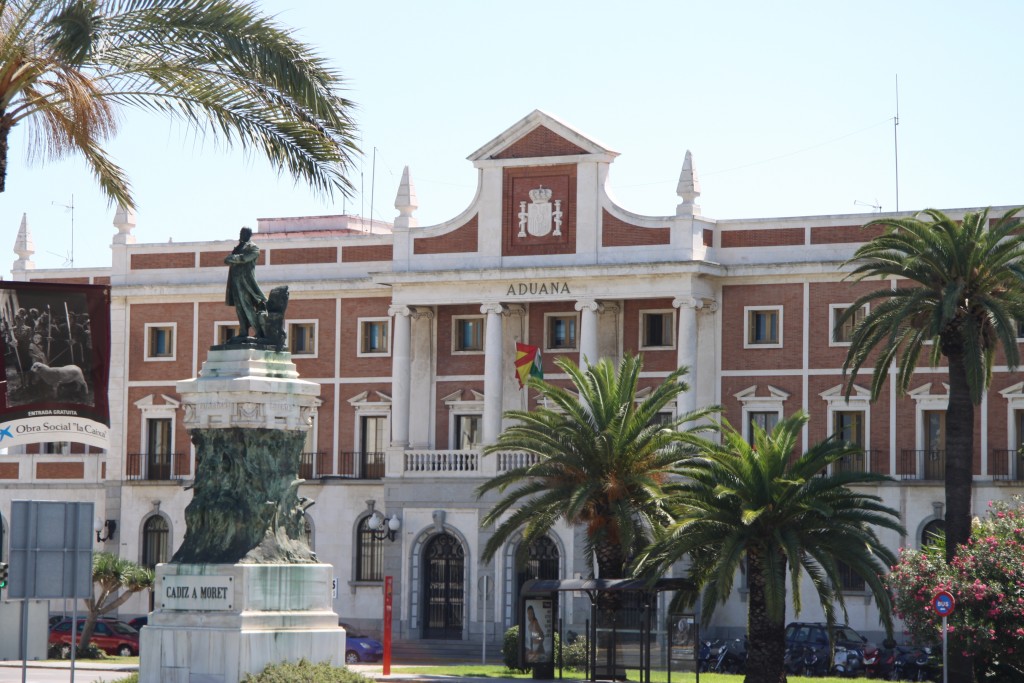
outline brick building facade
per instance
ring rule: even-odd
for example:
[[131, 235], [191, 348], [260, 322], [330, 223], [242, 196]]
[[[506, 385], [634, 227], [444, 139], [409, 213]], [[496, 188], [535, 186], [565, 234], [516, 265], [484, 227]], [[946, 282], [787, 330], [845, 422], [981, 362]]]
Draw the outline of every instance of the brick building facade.
[[[290, 284], [289, 342], [300, 376], [322, 385], [317, 416], [304, 453], [302, 494], [317, 501], [308, 513], [310, 539], [319, 557], [334, 565], [338, 583], [334, 607], [347, 621], [374, 630], [381, 622], [383, 575], [394, 576], [397, 637], [478, 640], [515, 622], [513, 606], [523, 576], [514, 564], [515, 542], [491, 563], [481, 563], [480, 552], [490, 531], [479, 524], [492, 501], [475, 498], [480, 481], [521, 461], [522, 453], [482, 458], [478, 450], [502, 430], [504, 410], [528, 408], [530, 399], [513, 380], [514, 342], [521, 341], [543, 347], [547, 380], [561, 381], [552, 360], [561, 354], [580, 360], [643, 353], [646, 385], [654, 385], [679, 365], [688, 365], [692, 390], [673, 407], [678, 412], [720, 403], [733, 425], [766, 425], [801, 408], [811, 415], [804, 446], [839, 430], [863, 444], [864, 456], [845, 464], [891, 475], [895, 481], [876, 487], [884, 502], [900, 511], [908, 536], [882, 535], [893, 548], [919, 545], [925, 528], [942, 520], [941, 441], [946, 394], [944, 368], [921, 368], [908, 396], [897, 396], [891, 386], [876, 403], [868, 402], [866, 376], [848, 401], [842, 396], [840, 370], [847, 348], [834, 317], [871, 285], [846, 282], [843, 262], [875, 232], [861, 228], [865, 214], [721, 221], [700, 215], [698, 181], [688, 154], [680, 178], [675, 216], [639, 216], [614, 205], [604, 188], [615, 153], [542, 112], [533, 112], [468, 157], [480, 173], [477, 195], [465, 212], [437, 226], [417, 226], [415, 192], [406, 172], [399, 190], [393, 225], [346, 216], [260, 219], [253, 241], [262, 249], [257, 274], [264, 289]], [[117, 533], [103, 547], [147, 564], [166, 560], [182, 540], [194, 458], [174, 382], [197, 375], [209, 347], [235, 332], [235, 312], [224, 305], [225, 257], [235, 237], [199, 243], [137, 244], [131, 234], [135, 217], [119, 211], [110, 268], [43, 271], [32, 268], [31, 251], [17, 250], [14, 279], [102, 283], [112, 286], [111, 450], [100, 454], [66, 443], [0, 454], [0, 513], [5, 529], [12, 499], [92, 499], [104, 518], [118, 520]], [[979, 409], [974, 502], [979, 515], [988, 501], [1021, 492], [1017, 445], [1024, 436], [1024, 380], [998, 365], [992, 391]], [[547, 576], [588, 576], [580, 532], [560, 526], [548, 542], [531, 549], [531, 571]], [[847, 587], [851, 624], [869, 634], [879, 631], [877, 615], [862, 586], [852, 579]], [[746, 623], [743, 589], [715, 617], [721, 635], [739, 633]], [[375, 538], [365, 527], [374, 509], [402, 523], [394, 540]], [[566, 627], [580, 631], [589, 614], [584, 598], [572, 598], [562, 608]], [[148, 611], [141, 597], [120, 609], [125, 616]], [[822, 618], [810, 604], [802, 617]]]

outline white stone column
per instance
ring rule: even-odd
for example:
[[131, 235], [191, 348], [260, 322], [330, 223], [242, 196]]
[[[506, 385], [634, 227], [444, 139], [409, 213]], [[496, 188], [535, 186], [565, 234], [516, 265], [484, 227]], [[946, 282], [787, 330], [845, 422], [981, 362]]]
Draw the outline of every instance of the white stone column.
[[403, 305], [392, 305], [388, 310], [388, 314], [394, 317], [394, 332], [392, 358], [392, 411], [391, 416], [392, 446], [405, 448], [409, 443], [409, 425], [411, 358], [411, 308]]
[[579, 300], [575, 305], [575, 310], [581, 311], [581, 318], [579, 342], [580, 356], [580, 366], [596, 364], [599, 359], [598, 316], [603, 310], [603, 305], [595, 300]]
[[485, 364], [483, 434], [483, 444], [494, 443], [501, 431], [503, 407], [503, 360], [504, 356], [502, 323], [505, 307], [499, 303], [488, 303], [481, 306], [481, 313], [486, 314], [485, 329]]
[[686, 366], [690, 369], [685, 379], [691, 389], [679, 396], [677, 410], [680, 415], [696, 410], [697, 404], [697, 313], [703, 306], [703, 300], [690, 297], [684, 297], [673, 300], [673, 306], [678, 309], [677, 366]]

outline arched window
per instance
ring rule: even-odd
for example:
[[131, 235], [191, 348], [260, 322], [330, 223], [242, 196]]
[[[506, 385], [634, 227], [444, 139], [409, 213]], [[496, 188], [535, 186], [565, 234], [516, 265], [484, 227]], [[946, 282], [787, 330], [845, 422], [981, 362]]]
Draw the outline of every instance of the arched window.
[[154, 570], [157, 564], [169, 562], [169, 527], [165, 518], [158, 514], [152, 516], [144, 522], [142, 545], [142, 565]]
[[371, 515], [366, 515], [359, 521], [356, 543], [356, 566], [355, 581], [383, 581], [383, 539], [376, 536], [368, 525]]
[[945, 529], [944, 520], [936, 519], [927, 523], [922, 530], [920, 542], [922, 547], [935, 544], [937, 539], [945, 536]]

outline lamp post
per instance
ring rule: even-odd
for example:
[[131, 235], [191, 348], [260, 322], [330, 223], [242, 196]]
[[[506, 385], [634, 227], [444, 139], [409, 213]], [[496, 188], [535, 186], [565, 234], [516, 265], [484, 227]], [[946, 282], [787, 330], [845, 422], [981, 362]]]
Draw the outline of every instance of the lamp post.
[[104, 521], [98, 518], [97, 517], [94, 528], [96, 535], [96, 540], [101, 543], [109, 541], [113, 536], [117, 528], [117, 524], [116, 520], [109, 519]]
[[397, 533], [401, 526], [401, 521], [395, 512], [391, 517], [387, 519], [380, 511], [374, 511], [367, 521], [367, 527], [374, 537], [380, 540], [386, 538], [390, 541], [394, 541]]

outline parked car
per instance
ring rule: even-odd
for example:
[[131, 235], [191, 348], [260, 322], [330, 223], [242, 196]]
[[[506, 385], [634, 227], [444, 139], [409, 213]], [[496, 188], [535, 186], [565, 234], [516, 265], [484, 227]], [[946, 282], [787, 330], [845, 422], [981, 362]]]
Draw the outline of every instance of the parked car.
[[[139, 632], [123, 621], [111, 618], [101, 618], [97, 620], [91, 642], [108, 654], [122, 656], [134, 656], [139, 654]], [[63, 619], [51, 628], [49, 636], [49, 644], [64, 644], [66, 652], [70, 653], [72, 630], [71, 619]], [[85, 619], [78, 620], [76, 642], [78, 642], [84, 627]]]
[[368, 636], [349, 624], [339, 622], [340, 626], [346, 630], [346, 646], [345, 661], [349, 664], [380, 661], [383, 656], [383, 646], [381, 642]]
[[801, 653], [803, 657], [803, 675], [826, 675], [831, 673], [848, 676], [863, 675], [866, 660], [874, 660], [878, 655], [878, 647], [845, 624], [832, 625], [831, 636], [827, 623], [793, 622], [787, 626], [785, 634], [785, 645], [794, 662], [796, 653]]
[[128, 625], [137, 630], [142, 630], [140, 629], [148, 624], [148, 615], [134, 618], [128, 621]]

